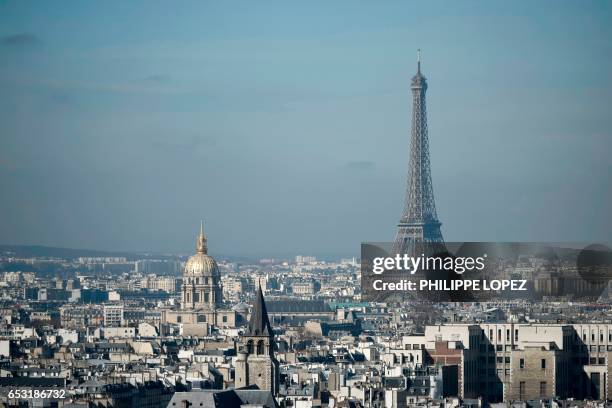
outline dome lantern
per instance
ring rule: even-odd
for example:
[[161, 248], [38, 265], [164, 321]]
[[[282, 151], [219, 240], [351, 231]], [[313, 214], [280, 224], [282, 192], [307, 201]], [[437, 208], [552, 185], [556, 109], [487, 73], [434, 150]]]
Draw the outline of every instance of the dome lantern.
[[207, 254], [207, 241], [203, 228], [203, 221], [201, 220], [200, 232], [196, 242], [196, 249], [198, 254]]

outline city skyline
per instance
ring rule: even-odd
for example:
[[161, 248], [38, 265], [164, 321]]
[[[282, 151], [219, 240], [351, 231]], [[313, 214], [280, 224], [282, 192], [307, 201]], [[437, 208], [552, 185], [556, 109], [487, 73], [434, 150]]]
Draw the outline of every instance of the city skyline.
[[475, 8], [467, 4], [414, 5], [391, 2], [388, 7], [350, 7], [347, 3], [297, 10], [277, 4], [240, 9], [209, 4], [170, 12], [160, 3], [82, 6], [7, 2], [0, 5], [0, 133], [0, 188], [7, 199], [1, 201], [0, 243], [123, 251], [189, 252], [198, 221], [203, 217], [214, 243], [210, 253], [232, 256], [264, 256], [290, 254], [356, 254], [362, 241], [392, 241], [403, 198], [410, 139], [410, 78], [413, 74], [417, 48], [423, 49], [423, 68], [434, 85], [428, 89], [433, 180], [437, 207], [447, 241], [602, 241], [610, 239], [610, 124], [611, 77], [610, 6], [600, 3], [485, 4]]
[[612, 162], [612, 4], [595, 0], [523, 1], [355, 2], [350, 0], [299, 2], [221, 2], [141, 0], [101, 2], [4, 0], [0, 8], [0, 406], [58, 408], [345, 408], [512, 408], [612, 408], [612, 217], [610, 213]]

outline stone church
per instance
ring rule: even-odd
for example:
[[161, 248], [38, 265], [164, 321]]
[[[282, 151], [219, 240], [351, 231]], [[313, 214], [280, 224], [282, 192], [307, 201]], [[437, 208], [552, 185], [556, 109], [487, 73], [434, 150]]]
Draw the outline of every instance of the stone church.
[[208, 254], [207, 239], [204, 232], [202, 223], [199, 234], [196, 240], [196, 253], [189, 258], [184, 267], [180, 309], [164, 310], [162, 317], [162, 322], [169, 323], [181, 324], [185, 335], [195, 335], [210, 332], [211, 327], [230, 328], [236, 327], [237, 321], [237, 313], [232, 310], [222, 309], [222, 294], [219, 269], [215, 259]]
[[259, 389], [271, 391], [272, 395], [276, 395], [279, 389], [279, 364], [274, 355], [274, 334], [269, 319], [261, 287], [259, 286], [256, 300], [253, 306], [248, 326], [237, 348], [237, 355], [235, 371], [235, 389], [256, 385]]

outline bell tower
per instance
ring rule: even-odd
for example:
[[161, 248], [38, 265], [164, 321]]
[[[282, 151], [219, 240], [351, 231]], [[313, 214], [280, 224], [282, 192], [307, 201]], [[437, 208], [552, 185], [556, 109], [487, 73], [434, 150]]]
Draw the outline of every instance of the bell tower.
[[256, 299], [251, 314], [249, 323], [238, 347], [238, 357], [236, 361], [235, 382], [235, 388], [246, 387], [252, 385], [257, 385], [259, 389], [270, 390], [274, 396], [278, 392], [279, 386], [279, 364], [274, 355], [274, 335], [267, 312], [263, 294], [259, 285]]

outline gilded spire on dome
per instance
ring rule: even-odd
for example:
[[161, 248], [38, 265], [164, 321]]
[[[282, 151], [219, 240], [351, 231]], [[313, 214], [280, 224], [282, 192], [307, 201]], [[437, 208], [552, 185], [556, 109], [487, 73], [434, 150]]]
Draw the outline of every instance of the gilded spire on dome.
[[197, 239], [196, 244], [197, 253], [202, 254], [207, 254], [207, 241], [206, 237], [204, 233], [203, 225], [203, 221], [201, 220], [200, 232]]

